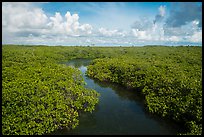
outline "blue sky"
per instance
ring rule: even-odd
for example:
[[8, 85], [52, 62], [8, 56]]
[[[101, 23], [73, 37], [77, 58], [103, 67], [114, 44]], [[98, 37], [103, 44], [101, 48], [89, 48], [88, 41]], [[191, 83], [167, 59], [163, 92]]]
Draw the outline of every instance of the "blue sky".
[[202, 41], [202, 10], [201, 3], [191, 2], [180, 3], [174, 2], [173, 3], [167, 2], [43, 2], [15, 3], [3, 2], [2, 7], [2, 36], [3, 44], [29, 44], [62, 45], [90, 45], [92, 44], [106, 46], [131, 46], [133, 45], [138, 46], [155, 44], [162, 45], [201, 45]]

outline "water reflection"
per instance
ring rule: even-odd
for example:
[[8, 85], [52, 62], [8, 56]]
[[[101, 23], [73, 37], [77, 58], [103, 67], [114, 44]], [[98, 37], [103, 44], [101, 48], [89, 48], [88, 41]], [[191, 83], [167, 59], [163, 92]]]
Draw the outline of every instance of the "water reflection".
[[69, 131], [65, 129], [57, 131], [52, 134], [64, 134], [68, 135], [73, 134], [115, 134], [123, 134], [152, 135], [161, 135], [176, 134], [178, 130], [177, 126], [169, 121], [165, 121], [159, 118], [160, 117], [153, 116], [147, 113], [144, 109], [144, 103], [142, 97], [135, 92], [139, 92], [135, 90], [128, 90], [120, 85], [104, 82], [100, 82], [96, 80], [91, 79], [85, 75], [87, 69], [86, 66], [92, 61], [89, 59], [76, 59], [69, 62], [65, 64], [71, 65], [80, 69], [82, 72], [83, 77], [86, 83], [87, 83], [86, 88], [96, 89], [95, 90], [100, 93], [99, 103], [96, 107], [95, 111], [92, 113], [81, 113], [79, 120], [79, 125], [76, 129]]

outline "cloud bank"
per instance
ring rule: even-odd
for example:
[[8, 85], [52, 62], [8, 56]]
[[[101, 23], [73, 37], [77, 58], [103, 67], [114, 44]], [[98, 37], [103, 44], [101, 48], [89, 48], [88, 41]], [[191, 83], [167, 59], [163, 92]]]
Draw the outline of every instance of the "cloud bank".
[[[72, 13], [68, 11], [63, 15], [59, 12], [57, 12], [53, 15], [45, 12], [43, 9], [32, 3], [14, 3], [2, 2], [2, 36], [3, 44], [36, 44], [59, 45], [87, 45], [91, 44], [102, 45], [132, 45], [159, 44], [164, 44], [169, 43], [169, 45], [177, 43], [202, 43], [202, 6], [195, 3], [173, 3], [172, 6], [174, 8], [169, 9], [164, 5], [160, 5], [157, 10], [157, 14], [155, 15], [153, 19], [149, 18], [135, 18], [135, 21], [129, 27], [129, 29], [117, 29], [102, 27], [92, 26], [90, 22], [88, 23], [80, 23], [80, 14]], [[119, 11], [115, 5], [114, 7], [114, 11]], [[104, 9], [103, 11], [103, 15], [106, 15]], [[167, 16], [167, 10], [169, 10], [169, 14]], [[120, 23], [119, 21], [114, 23]], [[127, 25], [127, 23], [123, 25]]]

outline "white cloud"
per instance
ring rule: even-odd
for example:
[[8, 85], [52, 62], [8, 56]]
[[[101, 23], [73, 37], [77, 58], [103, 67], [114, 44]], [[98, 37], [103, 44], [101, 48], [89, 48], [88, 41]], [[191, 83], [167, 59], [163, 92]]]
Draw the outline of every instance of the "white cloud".
[[92, 29], [93, 29], [91, 25], [89, 24], [84, 24], [80, 25], [79, 20], [79, 15], [77, 14], [70, 15], [72, 14], [68, 11], [66, 12], [64, 19], [59, 12], [56, 12], [54, 17], [50, 17], [50, 22], [46, 25], [50, 27], [47, 33], [49, 33], [51, 32], [57, 35], [64, 35], [75, 36], [88, 35], [92, 33]]
[[126, 36], [126, 32], [124, 31], [120, 31], [116, 29], [112, 30], [109, 30], [105, 28], [99, 28], [98, 30], [100, 35], [101, 34], [104, 36], [112, 36], [110, 37], [114, 36], [112, 37], [116, 36], [120, 36], [122, 37]]
[[139, 40], [154, 41], [163, 41], [164, 39], [164, 31], [161, 24], [153, 24], [153, 22], [151, 22], [152, 24], [148, 26], [152, 26], [145, 29], [134, 29], [134, 27], [131, 31], [131, 32], [136, 39]]
[[32, 7], [32, 5], [28, 3], [20, 3], [22, 4], [16, 3], [3, 3], [2, 8], [2, 14], [3, 26], [6, 27], [10, 27], [14, 28], [14, 31], [20, 29], [27, 28], [34, 29], [39, 28], [43, 28], [47, 22], [48, 20], [48, 19], [43, 10], [39, 8]]
[[[132, 26], [128, 25], [131, 21], [127, 20], [127, 18], [122, 18], [127, 14], [121, 12], [122, 16], [123, 15], [120, 19], [119, 16], [113, 18], [116, 12], [119, 13], [119, 11], [114, 4], [110, 4], [109, 7], [110, 15], [107, 15], [108, 19], [112, 18], [119, 22], [120, 26], [127, 26], [123, 28], [130, 28], [130, 30], [122, 30], [121, 28], [106, 26], [99, 25], [94, 28], [91, 24], [83, 23], [82, 25], [79, 20], [80, 19], [79, 14], [71, 14], [68, 10], [64, 16], [59, 12], [57, 12], [51, 16], [43, 11], [43, 9], [38, 7], [37, 4], [29, 3], [13, 3], [3, 2], [2, 7], [2, 35], [3, 43], [24, 44], [42, 44], [57, 45], [70, 44], [74, 45], [81, 44], [79, 45], [90, 44], [105, 44], [109, 45], [114, 44], [118, 45], [123, 44], [142, 44], [146, 43], [150, 44], [166, 42], [202, 42], [202, 31], [199, 26], [200, 20], [196, 19], [183, 25], [179, 27], [168, 27], [164, 25], [164, 18], [166, 15], [166, 6], [161, 5], [158, 9], [158, 13], [153, 20], [143, 18], [139, 19], [136, 19]], [[97, 15], [104, 16], [99, 18], [105, 18], [107, 12], [104, 8], [103, 5]], [[110, 25], [112, 20], [106, 20]], [[124, 20], [128, 23], [123, 24]], [[110, 7], [114, 8], [110, 11]], [[121, 24], [120, 20], [123, 20]]]
[[63, 33], [64, 30], [63, 25], [61, 25], [63, 21], [63, 18], [59, 12], [56, 12], [54, 17], [50, 17], [50, 22], [46, 25], [50, 27], [49, 30], [53, 31], [51, 32], [55, 34], [57, 33], [58, 34]]
[[166, 40], [168, 41], [172, 41], [177, 42], [181, 40], [178, 36], [169, 36], [171, 37], [167, 37]]
[[131, 32], [133, 36], [134, 36], [136, 40], [144, 41], [159, 42], [197, 42], [201, 43], [202, 41], [202, 34], [201, 30], [198, 25], [199, 25], [199, 20], [194, 20], [186, 24], [179, 27], [168, 27], [160, 20], [163, 19], [166, 13], [166, 7], [164, 6], [160, 6], [159, 9], [159, 14], [156, 15], [154, 21], [146, 20], [148, 19], [142, 20], [142, 19], [135, 21], [133, 25], [132, 26]]
[[84, 24], [80, 26], [79, 29], [82, 33], [85, 32], [85, 34], [92, 34], [92, 31], [93, 27], [89, 24]]
[[2, 22], [3, 36], [3, 40], [7, 39], [5, 37], [10, 35], [18, 37], [25, 37], [30, 38], [29, 35], [32, 34], [32, 36], [36, 36], [45, 35], [49, 36], [64, 35], [75, 36], [88, 35], [92, 33], [92, 26], [89, 24], [80, 24], [79, 21], [79, 16], [80, 15], [76, 14], [71, 15], [71, 14], [68, 10], [64, 17], [58, 12], [57, 11], [53, 17], [48, 17], [41, 8], [36, 7], [33, 3], [3, 3], [2, 8]]
[[192, 21], [187, 24], [183, 25], [179, 27], [168, 27], [164, 26], [164, 34], [166, 38], [166, 40], [175, 41], [192, 42], [197, 42], [202, 43], [202, 31], [200, 27], [199, 29], [199, 21], [197, 20], [193, 20], [195, 21]]
[[189, 40], [192, 42], [198, 42], [202, 43], [202, 31], [198, 31], [200, 32], [195, 32], [190, 38]]
[[150, 40], [151, 39], [151, 35], [146, 32], [148, 31], [140, 31], [137, 29], [132, 29], [133, 34], [137, 39], [142, 40]]

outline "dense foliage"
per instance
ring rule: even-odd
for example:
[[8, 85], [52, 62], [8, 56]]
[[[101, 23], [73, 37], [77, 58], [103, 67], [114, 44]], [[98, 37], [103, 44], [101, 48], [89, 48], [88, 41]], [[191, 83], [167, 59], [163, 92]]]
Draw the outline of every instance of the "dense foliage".
[[47, 47], [11, 46], [3, 46], [2, 49], [2, 110], [2, 132], [4, 135], [8, 135], [47, 134], [57, 129], [65, 127], [71, 129], [76, 127], [79, 122], [78, 117], [83, 111], [92, 112], [98, 101], [99, 94], [93, 90], [84, 88], [84, 82], [79, 70], [57, 63], [57, 61], [63, 60], [68, 60], [75, 57], [74, 55], [68, 56], [64, 56], [58, 53], [63, 49], [54, 47], [57, 50]]
[[127, 88], [140, 89], [144, 97], [148, 111], [159, 115], [165, 117], [172, 119], [184, 125], [186, 129], [187, 134], [202, 134], [202, 73], [201, 75], [202, 68], [202, 58], [201, 47], [142, 47], [138, 48], [132, 48], [126, 49], [126, 54], [116, 58], [95, 59], [89, 67], [87, 72], [88, 76], [95, 78], [101, 81], [108, 81], [120, 84], [126, 86]]
[[75, 58], [90, 58], [95, 59], [88, 68], [87, 74], [92, 77], [103, 81], [107, 81], [117, 83], [127, 87], [140, 90], [144, 97], [148, 111], [174, 120], [183, 124], [186, 129], [186, 134], [201, 134], [202, 128], [202, 80], [201, 76], [202, 66], [202, 58], [201, 47], [175, 47], [155, 46], [133, 47], [89, 47], [75, 46], [71, 47], [55, 46], [34, 46], [12, 45], [2, 45], [2, 133], [5, 135], [10, 134], [14, 135], [18, 134], [22, 135], [27, 134], [47, 134], [57, 129], [66, 127], [70, 129], [74, 128], [79, 124], [78, 117], [85, 111], [92, 112], [98, 101], [99, 94], [93, 90], [84, 88], [84, 82], [78, 70], [74, 68], [63, 65], [63, 63]]

